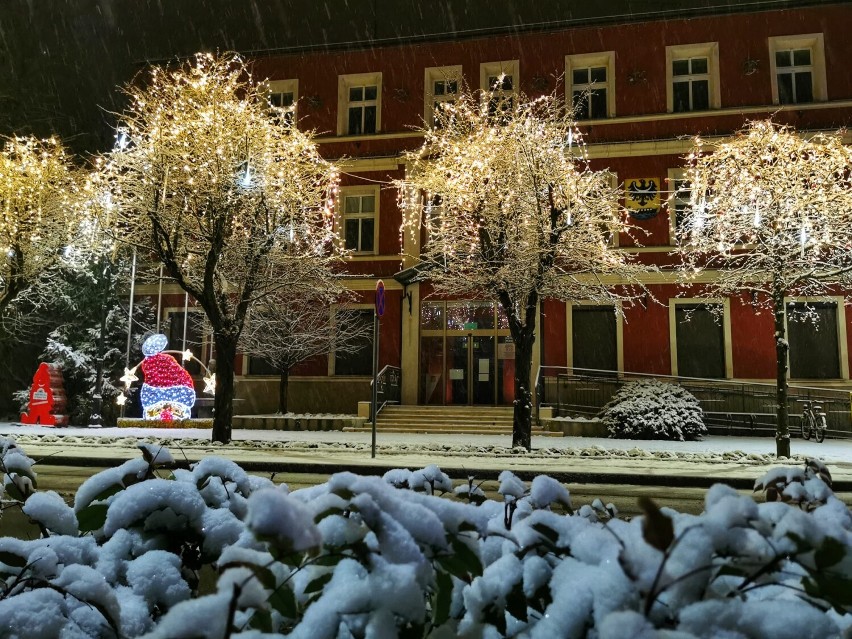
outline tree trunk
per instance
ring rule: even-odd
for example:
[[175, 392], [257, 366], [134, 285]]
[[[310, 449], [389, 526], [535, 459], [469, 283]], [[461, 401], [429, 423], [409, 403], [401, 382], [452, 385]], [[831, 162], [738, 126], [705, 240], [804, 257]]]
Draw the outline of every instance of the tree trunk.
[[280, 372], [280, 373], [278, 404], [278, 412], [282, 414], [287, 413], [288, 405], [287, 398], [289, 382], [289, 367], [283, 365]]
[[535, 324], [523, 326], [519, 331], [512, 331], [512, 336], [515, 343], [515, 395], [513, 415], [513, 447], [524, 447], [527, 451], [531, 449], [532, 410], [531, 375], [532, 358], [535, 340]]
[[785, 319], [784, 290], [773, 290], [773, 308], [775, 328], [776, 362], [777, 421], [776, 428], [776, 453], [778, 457], [790, 457], [791, 450], [790, 446], [787, 373], [788, 369], [788, 357], [789, 345], [786, 338]]
[[235, 392], [234, 385], [234, 362], [236, 355], [236, 340], [220, 334], [214, 330], [214, 341], [216, 349], [216, 384], [214, 398], [214, 416], [212, 432], [212, 440], [225, 444], [230, 443], [232, 431], [233, 401]]

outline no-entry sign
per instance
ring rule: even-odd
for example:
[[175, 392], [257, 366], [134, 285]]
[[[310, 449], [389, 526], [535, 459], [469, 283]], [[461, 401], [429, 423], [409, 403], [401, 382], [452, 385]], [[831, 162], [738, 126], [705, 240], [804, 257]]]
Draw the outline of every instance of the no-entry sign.
[[385, 289], [384, 284], [382, 280], [378, 280], [376, 285], [375, 294], [375, 307], [376, 313], [378, 317], [382, 317], [385, 311]]

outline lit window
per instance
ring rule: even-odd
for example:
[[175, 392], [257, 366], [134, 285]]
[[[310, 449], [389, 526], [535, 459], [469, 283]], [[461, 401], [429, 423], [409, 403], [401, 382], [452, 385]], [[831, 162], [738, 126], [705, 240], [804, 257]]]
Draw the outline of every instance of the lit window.
[[377, 226], [376, 222], [378, 215], [378, 189], [371, 187], [341, 189], [343, 239], [345, 249], [357, 253], [375, 253]]
[[614, 52], [566, 56], [567, 100], [571, 103], [575, 111], [575, 116], [578, 120], [607, 118], [615, 115], [614, 86], [612, 81], [614, 76]]
[[380, 123], [381, 101], [381, 73], [349, 75], [339, 77], [339, 102], [338, 133], [342, 135], [360, 135], [377, 133], [381, 128]]
[[434, 115], [447, 104], [453, 104], [457, 98], [462, 84], [462, 77], [461, 66], [433, 67], [425, 69], [424, 104], [424, 121], [431, 126], [438, 126]]
[[772, 76], [773, 102], [777, 104], [802, 104], [827, 100], [826, 91], [824, 54], [822, 33], [802, 36], [777, 37], [769, 39], [770, 61]]
[[699, 111], [720, 107], [718, 63], [718, 47], [717, 42], [684, 46], [671, 46], [666, 48], [668, 84], [667, 88], [668, 112], [682, 112]]

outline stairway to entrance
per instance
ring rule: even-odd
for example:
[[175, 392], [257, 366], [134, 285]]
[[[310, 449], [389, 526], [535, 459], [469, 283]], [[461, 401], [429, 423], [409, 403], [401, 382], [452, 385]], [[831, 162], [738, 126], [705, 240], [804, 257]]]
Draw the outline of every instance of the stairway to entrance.
[[[378, 415], [376, 426], [378, 431], [397, 433], [435, 433], [484, 435], [512, 435], [512, 407], [502, 406], [445, 406], [387, 405]], [[533, 435], [562, 435], [562, 433], [549, 433], [533, 423]], [[371, 424], [368, 420], [363, 427], [344, 429], [351, 431], [371, 431]]]

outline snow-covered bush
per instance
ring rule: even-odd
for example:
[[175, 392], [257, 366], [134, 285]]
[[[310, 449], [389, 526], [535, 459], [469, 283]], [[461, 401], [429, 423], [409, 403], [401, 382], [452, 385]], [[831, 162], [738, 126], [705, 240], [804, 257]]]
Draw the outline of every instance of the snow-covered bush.
[[685, 389], [677, 385], [651, 380], [644, 380], [624, 384], [601, 410], [599, 415], [612, 438], [640, 439], [695, 440], [706, 434], [707, 430], [703, 420], [703, 412], [697, 399]]
[[[710, 639], [723, 636], [750, 639], [824, 639], [852, 633], [852, 514], [831, 492], [829, 474], [817, 463], [803, 470], [774, 470], [756, 482], [756, 490], [787, 488], [808, 507], [775, 501], [760, 504], [721, 484], [709, 489], [702, 515], [681, 514], [641, 500], [644, 515], [629, 521], [618, 519], [614, 507], [597, 501], [574, 510], [566, 487], [543, 475], [528, 484], [507, 470], [499, 478], [500, 501], [488, 498], [471, 477], [454, 493], [439, 468], [390, 472], [383, 478], [339, 473], [322, 485], [296, 491], [248, 474], [232, 461], [213, 457], [159, 478], [172, 458], [164, 448], [142, 444], [143, 457], [91, 477], [77, 491], [73, 510], [51, 497], [26, 500], [23, 509], [41, 525], [41, 540], [0, 539], [0, 615], [3, 637], [97, 637], [293, 639], [428, 637], [432, 639], [529, 637]], [[7, 467], [29, 469], [14, 448], [3, 442]], [[202, 591], [197, 577], [202, 569], [219, 573]]]

